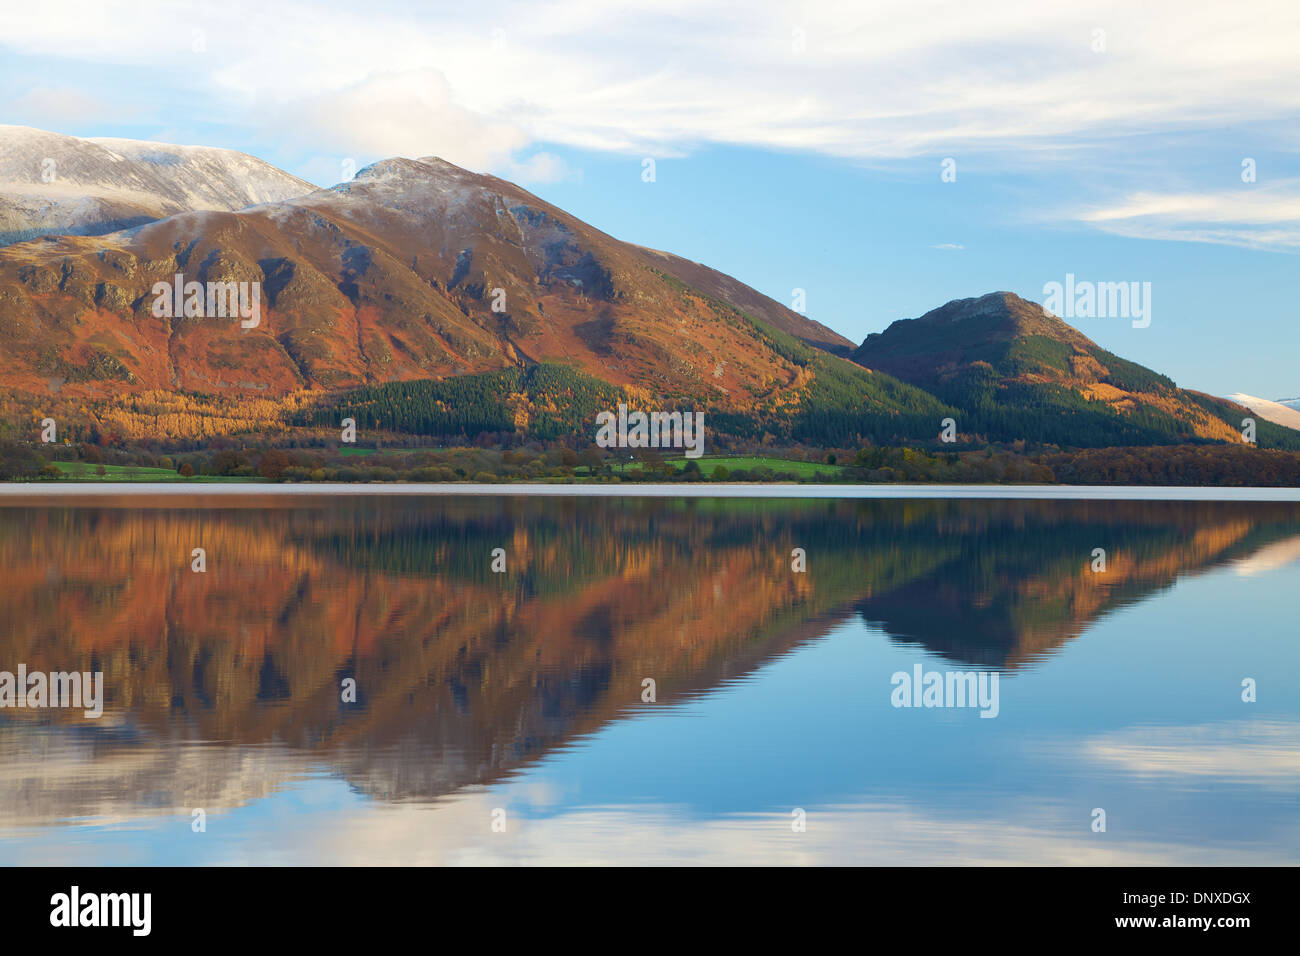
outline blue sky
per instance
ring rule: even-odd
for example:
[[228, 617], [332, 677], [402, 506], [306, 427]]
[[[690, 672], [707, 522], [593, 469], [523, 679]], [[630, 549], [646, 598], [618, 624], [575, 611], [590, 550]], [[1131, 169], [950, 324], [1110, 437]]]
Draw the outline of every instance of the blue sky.
[[[807, 313], [854, 340], [953, 299], [1006, 289], [1040, 302], [1045, 284], [1066, 279], [1152, 283], [1151, 325], [1140, 329], [1121, 317], [1072, 320], [1101, 345], [1205, 391], [1282, 398], [1300, 395], [1300, 122], [1300, 5], [1260, 0], [1232, 5], [1164, 2], [1078, 4], [889, 2], [866, 4], [676, 2], [520, 4], [282, 3], [68, 2], [53, 13], [36, 5], [6, 10], [0, 44], [0, 121], [84, 136], [118, 136], [240, 148], [323, 186], [380, 157], [433, 155], [508, 178], [621, 239], [669, 250], [726, 271], [788, 305], [796, 288], [806, 290]], [[645, 158], [655, 159], [655, 182], [641, 179]], [[944, 159], [955, 160], [955, 181], [940, 178]], [[1242, 181], [1246, 159], [1254, 160], [1254, 180]]]

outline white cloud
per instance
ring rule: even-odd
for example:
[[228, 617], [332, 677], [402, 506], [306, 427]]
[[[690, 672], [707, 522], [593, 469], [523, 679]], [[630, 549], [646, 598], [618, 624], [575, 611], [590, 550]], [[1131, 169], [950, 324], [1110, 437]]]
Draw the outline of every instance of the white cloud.
[[32, 89], [9, 104], [10, 116], [16, 119], [23, 119], [29, 124], [50, 126], [68, 123], [79, 123], [90, 122], [113, 110], [113, 106], [98, 97], [73, 89], [40, 86]]
[[561, 157], [545, 151], [540, 151], [519, 162], [511, 162], [510, 167], [511, 176], [514, 181], [525, 184], [555, 182], [569, 178], [576, 174]]
[[1204, 242], [1255, 248], [1300, 251], [1300, 182], [1291, 180], [1267, 185], [1246, 184], [1219, 192], [1135, 193], [1110, 204], [1075, 211], [1071, 217], [1111, 233], [1136, 238]]
[[[1137, 6], [1122, 2], [1047, 5], [1020, 0], [981, 4], [894, 0], [866, 5], [814, 1], [794, 8], [774, 0], [746, 5], [678, 0], [628, 0], [617, 5], [577, 0], [547, 6], [518, 2], [413, 8], [389, 2], [276, 5], [274, 29], [261, 29], [268, 10], [252, 0], [191, 4], [184, 16], [159, 1], [64, 0], [57, 18], [35, 4], [8, 12], [2, 44], [9, 49], [92, 62], [137, 64], [143, 36], [156, 74], [222, 104], [227, 123], [271, 115], [324, 152], [448, 154], [490, 162], [525, 141], [661, 155], [711, 142], [804, 150], [858, 159], [1065, 146], [1129, 133], [1206, 128], [1218, 124], [1274, 123], [1290, 137], [1300, 105], [1300, 7], [1289, 0], [1243, 0], [1226, 16], [1220, 4], [1166, 0]], [[1092, 51], [1093, 29], [1106, 30], [1106, 52]], [[193, 52], [195, 30], [205, 37], [205, 53]]]
[[526, 133], [514, 123], [493, 120], [457, 105], [445, 78], [434, 69], [379, 74], [340, 89], [307, 94], [262, 116], [268, 132], [282, 133], [287, 129], [309, 142], [334, 144], [334, 149], [348, 155], [421, 157], [435, 155], [466, 167], [480, 169], [499, 166], [530, 142]]

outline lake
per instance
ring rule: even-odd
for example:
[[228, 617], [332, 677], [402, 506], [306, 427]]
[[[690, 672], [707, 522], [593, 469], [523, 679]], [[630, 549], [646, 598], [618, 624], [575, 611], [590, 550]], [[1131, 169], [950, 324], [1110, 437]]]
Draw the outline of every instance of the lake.
[[0, 864], [332, 864], [1295, 864], [1300, 857], [1300, 505], [1292, 501], [1013, 500], [656, 496], [194, 493], [0, 498], [0, 672], [103, 674], [100, 717], [73, 706], [0, 706]]

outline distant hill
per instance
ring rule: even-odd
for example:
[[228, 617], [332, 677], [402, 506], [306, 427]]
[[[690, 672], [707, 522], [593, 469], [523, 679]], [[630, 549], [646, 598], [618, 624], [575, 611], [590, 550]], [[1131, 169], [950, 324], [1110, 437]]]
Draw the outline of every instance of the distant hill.
[[[926, 390], [963, 411], [958, 430], [994, 438], [1049, 442], [1075, 447], [1163, 444], [1194, 440], [1239, 442], [1246, 408], [1223, 399], [1180, 388], [1166, 376], [1107, 351], [1039, 305], [1006, 291], [952, 301], [917, 318], [895, 321], [882, 333], [870, 334], [852, 356], [855, 362], [890, 374]], [[1300, 448], [1300, 433], [1268, 425], [1264, 430], [1269, 441]]]
[[1227, 398], [1237, 404], [1245, 407], [1267, 421], [1293, 429], [1300, 429], [1300, 401], [1290, 404], [1272, 401], [1243, 393], [1235, 393]]

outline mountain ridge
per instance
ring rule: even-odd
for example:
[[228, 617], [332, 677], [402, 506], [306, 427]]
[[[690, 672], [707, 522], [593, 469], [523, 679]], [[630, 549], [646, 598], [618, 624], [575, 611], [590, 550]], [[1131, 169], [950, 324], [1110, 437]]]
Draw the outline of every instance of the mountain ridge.
[[316, 190], [315, 186], [248, 154], [218, 147], [188, 146], [115, 138], [91, 138], [68, 136], [28, 127], [0, 125], [0, 247], [45, 235], [100, 235], [163, 218], [176, 213], [201, 209], [237, 210], [259, 202], [282, 200]]
[[1300, 430], [1300, 409], [1284, 402], [1272, 401], [1244, 393], [1238, 392], [1226, 397], [1226, 399], [1244, 407], [1270, 422], [1290, 428]]
[[[806, 426], [812, 391], [831, 401], [818, 406], [817, 434], [864, 435], [856, 419], [869, 413], [871, 434], [888, 437], [897, 432], [889, 417], [924, 411], [927, 422], [944, 410], [936, 399], [891, 378], [872, 374], [819, 346], [847, 353], [846, 339], [714, 269], [618, 240], [513, 184], [433, 158], [386, 160], [368, 166], [348, 183], [236, 211], [188, 211], [96, 238], [49, 237], [0, 249], [0, 333], [18, 359], [0, 374], [0, 389], [26, 396], [28, 406], [53, 393], [83, 416], [92, 405], [123, 421], [123, 400], [177, 412], [186, 393], [297, 403], [297, 396], [411, 381], [493, 373], [536, 365], [565, 365], [648, 401], [729, 409], [747, 433], [787, 436]], [[230, 320], [153, 313], [155, 287], [170, 288], [178, 274], [184, 282], [257, 284], [263, 295], [257, 328], [243, 329]]]
[[[430, 157], [380, 159], [343, 184], [239, 208], [186, 210], [96, 237], [49, 236], [0, 248], [0, 337], [14, 358], [0, 373], [0, 393], [34, 412], [39, 407], [136, 437], [191, 411], [194, 395], [221, 405], [198, 434], [223, 433], [256, 420], [277, 427], [326, 421], [335, 405], [357, 402], [381, 429], [386, 420], [416, 423], [492, 422], [494, 431], [575, 428], [573, 410], [617, 395], [636, 404], [712, 409], [713, 428], [749, 441], [806, 442], [835, 446], [935, 440], [942, 418], [957, 418], [963, 441], [1027, 441], [1074, 447], [1238, 440], [1242, 405], [1179, 388], [1167, 377], [1108, 352], [1041, 306], [1006, 291], [953, 301], [869, 335], [857, 349], [839, 334], [709, 266], [615, 238], [514, 184]], [[225, 318], [155, 313], [155, 287], [169, 288], [178, 274], [187, 282], [256, 284], [263, 298], [256, 328]], [[473, 415], [446, 416], [447, 401], [478, 402]], [[157, 144], [119, 145], [122, 154], [147, 155]], [[453, 390], [437, 384], [469, 376]]]

